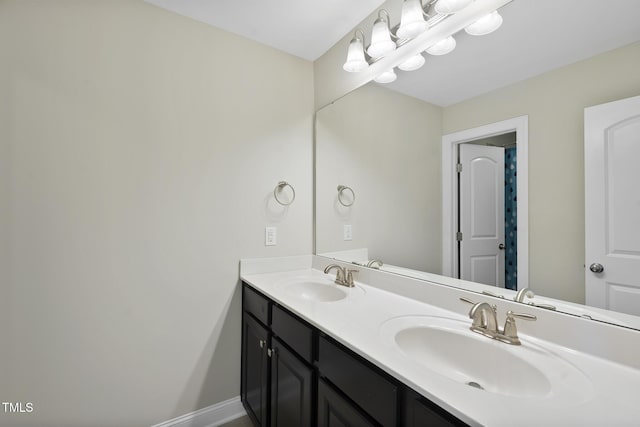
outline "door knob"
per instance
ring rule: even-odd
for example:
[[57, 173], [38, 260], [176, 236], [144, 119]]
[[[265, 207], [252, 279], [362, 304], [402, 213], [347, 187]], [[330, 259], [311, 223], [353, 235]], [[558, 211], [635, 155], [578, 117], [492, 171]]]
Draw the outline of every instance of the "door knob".
[[590, 271], [591, 271], [594, 273], [602, 273], [604, 270], [604, 268], [602, 264], [596, 263], [592, 263], [589, 267]]
[[501, 243], [498, 245], [499, 250], [503, 250], [505, 249], [505, 245]]

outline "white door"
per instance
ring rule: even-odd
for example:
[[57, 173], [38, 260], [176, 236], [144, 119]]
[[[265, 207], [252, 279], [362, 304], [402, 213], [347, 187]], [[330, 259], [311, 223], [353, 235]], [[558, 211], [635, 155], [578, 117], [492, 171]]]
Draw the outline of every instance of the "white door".
[[505, 262], [504, 243], [504, 149], [500, 147], [493, 147], [469, 144], [459, 144], [460, 163], [462, 168], [459, 176], [460, 214], [460, 230], [462, 234], [460, 244], [460, 278], [489, 285], [504, 287]]
[[640, 315], [640, 96], [596, 106], [585, 109], [585, 192], [586, 304], [630, 314]]

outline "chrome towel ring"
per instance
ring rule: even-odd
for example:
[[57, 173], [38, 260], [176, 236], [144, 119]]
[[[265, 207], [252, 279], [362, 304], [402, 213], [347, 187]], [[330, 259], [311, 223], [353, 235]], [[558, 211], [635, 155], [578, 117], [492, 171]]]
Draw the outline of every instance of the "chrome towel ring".
[[[337, 186], [338, 194], [338, 200], [343, 206], [348, 207], [352, 206], [355, 201], [355, 192], [350, 187], [342, 185]], [[346, 191], [347, 191], [351, 193], [351, 201], [346, 203], [343, 199], [344, 194], [342, 194]]]
[[[288, 183], [285, 181], [280, 181], [276, 186], [273, 193], [275, 198], [278, 203], [284, 206], [288, 206], [292, 204], [294, 202], [296, 194], [295, 195], [295, 190], [292, 185]], [[284, 201], [279, 198], [278, 193], [282, 192], [285, 187], [289, 187], [291, 189], [292, 195], [291, 200], [287, 202]]]

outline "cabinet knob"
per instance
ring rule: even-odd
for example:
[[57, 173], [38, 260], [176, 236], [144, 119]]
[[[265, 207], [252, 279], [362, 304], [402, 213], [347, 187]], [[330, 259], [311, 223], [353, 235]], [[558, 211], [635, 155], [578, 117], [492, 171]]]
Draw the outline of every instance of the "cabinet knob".
[[267, 342], [263, 340], [259, 340], [259, 342], [260, 348], [264, 348], [264, 346], [266, 343]]

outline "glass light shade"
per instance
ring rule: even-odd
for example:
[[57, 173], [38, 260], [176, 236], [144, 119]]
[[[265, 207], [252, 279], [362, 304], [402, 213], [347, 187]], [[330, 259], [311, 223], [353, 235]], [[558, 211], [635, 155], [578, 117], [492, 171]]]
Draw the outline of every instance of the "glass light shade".
[[485, 35], [490, 33], [498, 29], [502, 25], [503, 19], [501, 15], [496, 11], [488, 14], [478, 20], [474, 23], [466, 27], [465, 30], [468, 34], [477, 36], [481, 35]]
[[383, 72], [381, 74], [374, 78], [375, 81], [379, 83], [390, 83], [396, 80], [397, 76], [393, 70], [392, 68], [391, 70]]
[[444, 55], [449, 53], [455, 49], [456, 45], [456, 40], [451, 36], [441, 40], [430, 47], [425, 51], [432, 55]]
[[400, 25], [396, 33], [397, 36], [402, 39], [410, 39], [415, 37], [424, 32], [428, 28], [428, 24], [424, 19], [423, 11], [420, 0], [404, 0], [402, 8], [401, 21]]
[[364, 49], [362, 40], [356, 37], [357, 38], [352, 39], [349, 45], [347, 59], [343, 66], [343, 69], [348, 72], [360, 72], [368, 68], [368, 64], [365, 58], [364, 53]]
[[375, 21], [372, 31], [372, 40], [367, 52], [372, 58], [379, 58], [395, 50], [397, 45], [391, 39], [388, 23], [384, 19], [380, 18]]
[[399, 65], [398, 64], [398, 68], [404, 71], [413, 71], [418, 69], [422, 67], [425, 63], [425, 59], [420, 53], [411, 57]]
[[435, 6], [435, 11], [440, 14], [452, 14], [458, 12], [468, 6], [473, 0], [438, 0]]

